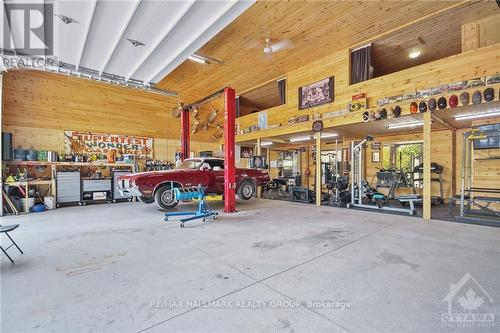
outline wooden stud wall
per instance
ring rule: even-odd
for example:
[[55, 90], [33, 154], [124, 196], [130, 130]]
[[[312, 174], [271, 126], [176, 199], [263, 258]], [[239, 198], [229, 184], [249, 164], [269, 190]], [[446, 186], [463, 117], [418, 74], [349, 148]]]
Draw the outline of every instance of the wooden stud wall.
[[[268, 118], [268, 124], [280, 123], [285, 126], [289, 118], [293, 116], [307, 114], [311, 116], [316, 113], [323, 113], [340, 110], [346, 108], [353, 95], [360, 93], [367, 93], [370, 107], [375, 107], [378, 98], [391, 96], [465, 79], [500, 73], [500, 43], [411, 68], [353, 85], [349, 85], [349, 70], [348, 66], [349, 50], [343, 50], [291, 72], [287, 73], [287, 104], [267, 110]], [[304, 110], [298, 110], [298, 87], [315, 82], [332, 75], [335, 76], [335, 101], [332, 103]], [[251, 137], [271, 137], [288, 131], [282, 127], [254, 133], [250, 135], [238, 135], [236, 139], [245, 140]], [[241, 129], [257, 124], [257, 114], [252, 114], [236, 119]], [[362, 122], [361, 117], [353, 119], [348, 122]], [[401, 103], [404, 112], [410, 106]], [[303, 125], [310, 129], [310, 122]]]
[[[154, 137], [155, 158], [172, 160], [180, 139], [180, 120], [171, 117], [171, 110], [176, 104], [176, 99], [146, 92], [88, 80], [35, 71], [9, 71], [4, 78], [2, 131], [14, 133], [14, 146], [21, 145], [26, 148], [54, 150], [60, 153], [64, 148], [63, 130], [76, 130], [100, 132], [115, 134], [142, 135]], [[205, 132], [201, 130], [192, 135], [192, 150], [218, 150], [218, 145], [211, 137], [215, 130]], [[208, 106], [200, 110], [200, 118], [205, 118], [209, 111]]]

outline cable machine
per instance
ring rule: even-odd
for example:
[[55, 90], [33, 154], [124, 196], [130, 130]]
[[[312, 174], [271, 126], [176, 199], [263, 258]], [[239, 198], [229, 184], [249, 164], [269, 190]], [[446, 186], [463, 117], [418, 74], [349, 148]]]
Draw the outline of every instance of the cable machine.
[[500, 188], [474, 187], [473, 183], [474, 151], [478, 148], [487, 149], [496, 148], [500, 148], [500, 124], [487, 126], [483, 130], [477, 129], [464, 133], [463, 138], [462, 157], [461, 180], [461, 190], [459, 195], [450, 197], [449, 204], [449, 212], [452, 213], [452, 204], [459, 200], [460, 205], [459, 217], [471, 217], [465, 215], [479, 215], [500, 218], [500, 211], [494, 209], [493, 205], [500, 205]]
[[[403, 208], [387, 206], [387, 197], [383, 194], [371, 188], [368, 183], [363, 177], [364, 148], [366, 143], [375, 139], [371, 136], [367, 136], [357, 144], [354, 140], [351, 143], [351, 164], [352, 168], [351, 187], [351, 202], [346, 206], [349, 208], [356, 207], [382, 210], [406, 213], [411, 215], [415, 215], [414, 198], [409, 198], [397, 199], [401, 202], [409, 202], [409, 208]], [[362, 200], [366, 198], [365, 204]]]

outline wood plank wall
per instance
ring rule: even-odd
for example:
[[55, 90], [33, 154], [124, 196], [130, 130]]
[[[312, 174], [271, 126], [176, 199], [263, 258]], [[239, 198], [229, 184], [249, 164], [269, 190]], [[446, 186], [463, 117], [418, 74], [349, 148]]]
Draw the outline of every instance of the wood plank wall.
[[[174, 155], [180, 144], [180, 120], [172, 117], [170, 112], [176, 104], [176, 99], [133, 89], [120, 87], [93, 81], [37, 71], [9, 71], [4, 77], [2, 131], [14, 133], [14, 145], [29, 148], [54, 150], [60, 153], [64, 148], [63, 130], [75, 130], [103, 132], [114, 134], [141, 135], [154, 137], [155, 158], [173, 161]], [[214, 129], [206, 132], [202, 131], [192, 135], [191, 151], [216, 150], [220, 147], [211, 137]], [[199, 112], [205, 118], [209, 111], [208, 106]]]
[[[286, 124], [289, 118], [296, 115], [322, 113], [339, 110], [345, 108], [353, 95], [367, 92], [370, 106], [374, 106], [378, 98], [396, 95], [460, 80], [500, 73], [500, 43], [492, 45], [387, 75], [354, 85], [349, 85], [349, 49], [336, 53], [286, 74], [287, 78], [287, 104], [267, 110], [269, 124], [281, 123]], [[298, 110], [298, 87], [323, 79], [331, 75], [335, 75], [335, 102], [303, 111]], [[444, 197], [448, 198], [452, 193], [452, 131], [446, 130], [432, 133], [432, 161], [444, 165]], [[496, 180], [500, 181], [500, 160], [480, 161], [476, 166], [474, 177], [477, 182], [475, 186], [495, 186], [500, 187]], [[375, 141], [385, 143], [416, 140], [422, 140], [422, 133], [393, 136], [378, 136]], [[461, 149], [462, 131], [457, 131], [456, 158], [456, 185], [455, 192], [459, 190], [459, 183], [461, 163]], [[366, 179], [371, 180], [380, 164], [371, 163], [371, 152], [368, 148], [366, 166]], [[257, 124], [257, 114], [252, 114], [237, 119], [237, 123], [242, 128]], [[432, 183], [432, 195], [439, 195], [439, 188], [437, 183]], [[363, 126], [361, 122], [360, 127], [360, 137], [366, 135], [362, 131]], [[495, 184], [487, 183], [492, 176], [495, 180]], [[265, 136], [270, 137], [271, 129]], [[312, 162], [308, 169], [313, 170]], [[310, 184], [314, 184], [310, 176]]]
[[[460, 54], [383, 76], [357, 84], [349, 85], [349, 49], [341, 51], [285, 74], [287, 78], [287, 104], [267, 110], [268, 118], [268, 124], [286, 123], [290, 117], [297, 115], [323, 113], [345, 109], [352, 96], [359, 93], [367, 93], [369, 106], [375, 106], [378, 98], [391, 96], [461, 80], [500, 73], [500, 43]], [[298, 110], [298, 88], [333, 75], [335, 78], [335, 101], [332, 103], [304, 110]], [[257, 124], [257, 113], [237, 118], [237, 123], [242, 128]]]

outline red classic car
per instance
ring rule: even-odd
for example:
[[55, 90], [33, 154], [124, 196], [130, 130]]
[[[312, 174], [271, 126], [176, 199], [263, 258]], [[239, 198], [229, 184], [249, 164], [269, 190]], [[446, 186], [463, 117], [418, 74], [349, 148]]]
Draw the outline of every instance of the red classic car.
[[[185, 187], [202, 185], [206, 187], [206, 194], [224, 194], [224, 160], [219, 158], [191, 158], [183, 161], [179, 168], [173, 170], [145, 172], [125, 175], [118, 178], [118, 190], [138, 197], [141, 202], [148, 203], [156, 202], [159, 207], [165, 209], [172, 209], [178, 204], [171, 189], [171, 184], [175, 187]], [[236, 183], [237, 193], [240, 198], [244, 200], [248, 200], [255, 194], [257, 186], [266, 185], [270, 179], [267, 170], [261, 170], [236, 168]]]

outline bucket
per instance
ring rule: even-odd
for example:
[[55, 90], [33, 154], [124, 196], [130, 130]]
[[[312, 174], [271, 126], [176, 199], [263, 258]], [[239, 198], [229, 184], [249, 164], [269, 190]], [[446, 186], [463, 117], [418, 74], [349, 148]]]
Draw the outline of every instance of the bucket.
[[44, 197], [44, 203], [47, 207], [47, 209], [52, 210], [50, 209], [54, 209], [54, 197], [52, 196], [48, 196]]
[[[35, 204], [35, 198], [28, 198], [28, 209], [32, 208]], [[26, 202], [26, 198], [23, 198], [22, 200], [23, 206], [24, 209], [24, 203]]]

